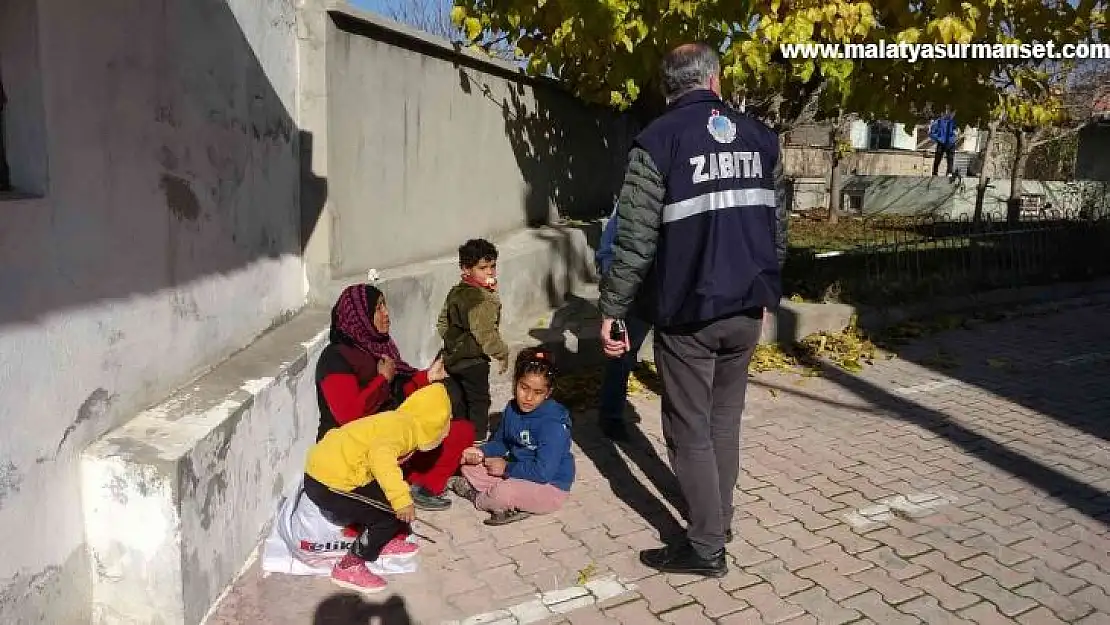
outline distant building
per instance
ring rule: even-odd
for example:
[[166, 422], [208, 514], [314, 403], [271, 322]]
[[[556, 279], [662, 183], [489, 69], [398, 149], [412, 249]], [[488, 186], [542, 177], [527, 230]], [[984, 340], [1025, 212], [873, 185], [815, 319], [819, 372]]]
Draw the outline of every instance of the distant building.
[[1110, 87], [1106, 87], [1097, 95], [1093, 106], [1090, 121], [1079, 131], [1075, 170], [1075, 178], [1081, 180], [1110, 181], [1110, 160], [1105, 156], [1110, 149]]

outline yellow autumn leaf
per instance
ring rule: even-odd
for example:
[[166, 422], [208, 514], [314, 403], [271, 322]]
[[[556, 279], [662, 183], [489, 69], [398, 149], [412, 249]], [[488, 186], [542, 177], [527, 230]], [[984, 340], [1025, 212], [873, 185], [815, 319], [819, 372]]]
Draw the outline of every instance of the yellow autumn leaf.
[[467, 13], [466, 9], [460, 6], [455, 6], [451, 9], [450, 16], [451, 22], [456, 26], [461, 26], [466, 18], [467, 17]]
[[468, 17], [464, 19], [463, 28], [467, 38], [471, 41], [477, 40], [481, 33], [482, 27], [479, 19], [472, 17]]

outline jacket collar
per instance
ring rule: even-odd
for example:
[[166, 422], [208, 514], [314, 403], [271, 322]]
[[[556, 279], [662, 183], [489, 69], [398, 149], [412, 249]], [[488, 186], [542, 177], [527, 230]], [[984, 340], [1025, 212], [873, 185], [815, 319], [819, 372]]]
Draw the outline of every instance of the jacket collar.
[[668, 105], [668, 110], [673, 110], [694, 104], [709, 102], [724, 105], [723, 100], [715, 93], [711, 90], [707, 89], [697, 89], [679, 97]]

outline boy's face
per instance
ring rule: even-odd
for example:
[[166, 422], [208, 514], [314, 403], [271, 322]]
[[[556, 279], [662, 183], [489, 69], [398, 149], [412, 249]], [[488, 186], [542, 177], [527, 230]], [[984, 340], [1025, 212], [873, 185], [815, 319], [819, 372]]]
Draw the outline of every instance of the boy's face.
[[496, 283], [497, 273], [497, 260], [482, 259], [474, 266], [470, 268], [463, 268], [463, 275], [466, 276], [479, 283], [491, 286]]

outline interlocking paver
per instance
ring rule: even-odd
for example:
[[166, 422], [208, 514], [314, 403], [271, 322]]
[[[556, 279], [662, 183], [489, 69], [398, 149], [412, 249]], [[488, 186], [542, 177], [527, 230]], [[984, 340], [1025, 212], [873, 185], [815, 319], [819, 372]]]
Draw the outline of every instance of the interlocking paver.
[[817, 533], [828, 538], [836, 543], [846, 552], [850, 554], [857, 554], [871, 550], [880, 545], [875, 541], [871, 540], [855, 532], [848, 525], [839, 525], [832, 527], [820, 530]]
[[994, 604], [1004, 614], [1008, 616], [1016, 616], [1037, 606], [1036, 602], [1008, 591], [997, 583], [994, 579], [987, 577], [981, 577], [964, 584], [959, 588], [965, 591], [973, 593]]
[[935, 598], [928, 596], [922, 596], [899, 607], [902, 611], [916, 616], [929, 625], [965, 625], [971, 622], [941, 607]]
[[824, 589], [831, 599], [838, 602], [866, 591], [868, 586], [855, 581], [842, 574], [829, 562], [824, 563], [798, 571], [798, 576], [812, 581]]
[[835, 571], [841, 575], [848, 576], [873, 567], [875, 564], [846, 553], [839, 544], [829, 544], [810, 551], [813, 556], [832, 566]]
[[888, 604], [878, 592], [872, 590], [849, 599], [842, 605], [860, 612], [875, 622], [887, 625], [911, 625], [922, 622], [917, 617], [903, 613]]
[[931, 552], [914, 557], [911, 562], [925, 567], [938, 574], [949, 584], [956, 586], [982, 575], [981, 571], [971, 569], [951, 561], [939, 552]]
[[852, 579], [879, 592], [888, 603], [896, 605], [906, 602], [922, 594], [922, 590], [907, 585], [891, 576], [883, 569], [877, 567], [862, 571], [851, 576]]
[[994, 580], [1004, 588], [1011, 589], [1033, 581], [1033, 577], [1031, 574], [1002, 565], [992, 557], [987, 555], [980, 555], [965, 561], [964, 566], [980, 572]]
[[976, 548], [989, 556], [1003, 566], [1013, 566], [1029, 559], [1029, 555], [1003, 544], [988, 534], [983, 534], [963, 541], [965, 545]]
[[1091, 610], [1090, 606], [1060, 594], [1043, 582], [1034, 582], [1014, 590], [1016, 594], [1032, 599], [1050, 610], [1060, 618], [1066, 621], [1075, 621], [1087, 615]]
[[787, 570], [793, 571], [810, 566], [812, 566], [819, 563], [819, 559], [799, 549], [788, 539], [784, 539], [761, 546], [760, 549], [780, 560]]
[[[579, 477], [562, 512], [495, 529], [481, 525], [482, 515], [460, 500], [447, 512], [421, 514], [445, 532], [435, 545], [424, 545], [419, 572], [390, 578], [390, 591], [401, 597], [412, 621], [432, 625], [494, 612], [527, 614], [538, 593], [556, 591], [566, 597], [581, 579], [597, 580], [609, 575], [626, 584], [599, 603], [582, 594], [544, 623], [579, 625], [677, 623], [807, 624], [1016, 623], [1035, 625], [1110, 623], [1110, 467], [1107, 462], [1110, 425], [1102, 417], [1110, 408], [1107, 362], [1061, 367], [1050, 364], [1078, 353], [1110, 353], [1109, 307], [1101, 306], [940, 334], [903, 348], [898, 359], [882, 360], [853, 376], [831, 368], [823, 377], [801, 378], [771, 373], [753, 377], [742, 442], [742, 474], [735, 498], [734, 541], [727, 546], [730, 571], [722, 580], [658, 573], [640, 564], [636, 551], [660, 545], [658, 519], [647, 512], [674, 514], [649, 476], [666, 469], [609, 449], [596, 431], [592, 410], [574, 415]], [[210, 625], [309, 625], [316, 604], [340, 592], [325, 579], [259, 575], [256, 564], [215, 611]], [[658, 458], [665, 458], [657, 397], [642, 396], [629, 399], [640, 417], [639, 428]], [[852, 512], [884, 505], [888, 514], [859, 529], [844, 519]], [[962, 364], [957, 370], [930, 370], [926, 360], [942, 346]], [[1021, 376], [985, 366], [985, 357], [1005, 358], [1023, 367]], [[962, 382], [910, 394], [897, 390], [947, 378]], [[506, 401], [508, 386], [499, 390], [494, 402]]]
[[650, 610], [654, 613], [659, 613], [693, 602], [691, 598], [678, 592], [675, 588], [668, 583], [666, 577], [661, 574], [656, 576], [641, 580], [637, 584], [637, 589], [648, 603]]
[[765, 623], [780, 623], [804, 614], [804, 610], [796, 604], [787, 602], [778, 596], [769, 584], [761, 584], [736, 591], [733, 595], [738, 598], [753, 606]]
[[1039, 607], [1031, 611], [1021, 615], [1016, 620], [1023, 625], [1066, 625], [1066, 622], [1061, 620], [1047, 608]]
[[793, 521], [788, 523], [776, 526], [771, 531], [791, 540], [801, 551], [809, 551], [821, 546], [829, 543], [830, 539], [819, 534], [813, 532], [797, 521]]
[[714, 580], [703, 580], [681, 588], [681, 592], [693, 598], [709, 618], [716, 619], [748, 607], [746, 603], [730, 595], [724, 590], [720, 581]]
[[802, 607], [809, 613], [817, 617], [819, 622], [831, 625], [839, 625], [853, 621], [860, 617], [860, 613], [853, 609], [843, 607], [838, 603], [832, 600], [822, 588], [814, 587], [791, 596], [790, 601]]
[[992, 604], [985, 602], [981, 602], [960, 612], [961, 616], [973, 621], [979, 625], [1008, 625], [1014, 622], [1011, 619], [1002, 615]]
[[649, 609], [647, 602], [643, 600], [637, 601], [623, 604], [619, 606], [604, 611], [605, 615], [625, 625], [639, 625], [645, 623], [660, 622]]
[[1042, 561], [1036, 560], [1029, 560], [1014, 566], [1015, 569], [1031, 573], [1036, 580], [1044, 582], [1059, 594], [1070, 595], [1087, 585], [1086, 581], [1055, 570]]
[[800, 591], [813, 586], [814, 582], [809, 579], [805, 579], [787, 570], [783, 563], [778, 560], [772, 560], [749, 568], [748, 570], [768, 582], [779, 596], [786, 597]]

